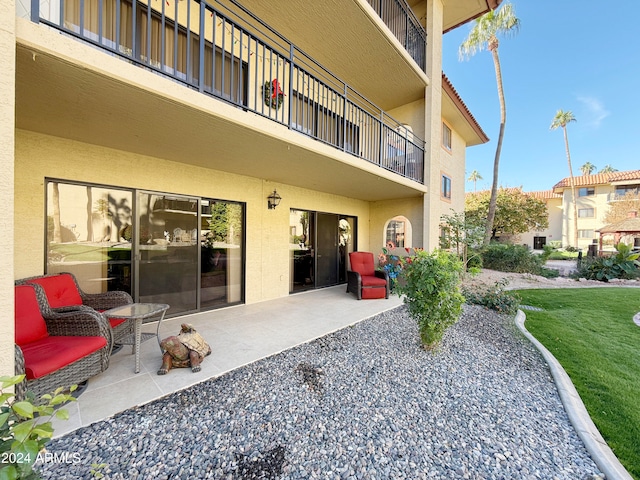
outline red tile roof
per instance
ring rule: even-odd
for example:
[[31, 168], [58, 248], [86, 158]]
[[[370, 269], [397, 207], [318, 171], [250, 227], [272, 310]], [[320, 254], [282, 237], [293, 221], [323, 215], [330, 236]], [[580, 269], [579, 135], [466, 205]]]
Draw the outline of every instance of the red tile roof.
[[560, 194], [556, 193], [552, 190], [546, 190], [542, 191], [526, 192], [524, 193], [532, 197], [544, 200], [554, 198], [559, 198], [563, 197]]
[[447, 93], [458, 109], [484, 144], [488, 142], [489, 138], [483, 130], [464, 102], [447, 76], [442, 71], [443, 90]]
[[[605, 173], [601, 173], [590, 175], [580, 175], [574, 176], [574, 183], [575, 187], [602, 185], [610, 184], [614, 182], [637, 180], [640, 180], [640, 170], [633, 170], [631, 171]], [[554, 191], [570, 187], [570, 177], [566, 177], [556, 184], [553, 188]]]

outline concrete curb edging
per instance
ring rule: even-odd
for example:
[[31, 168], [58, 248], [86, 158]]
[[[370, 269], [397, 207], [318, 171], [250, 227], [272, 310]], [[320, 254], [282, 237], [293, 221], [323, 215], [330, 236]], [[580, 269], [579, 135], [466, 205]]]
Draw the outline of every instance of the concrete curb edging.
[[522, 310], [518, 310], [515, 319], [516, 325], [535, 347], [540, 351], [549, 367], [559, 393], [560, 397], [571, 423], [598, 467], [606, 476], [606, 480], [634, 480], [619, 461], [605, 441], [590, 417], [580, 397], [568, 375], [560, 364], [550, 352], [536, 339], [528, 332], [525, 326], [526, 315]]

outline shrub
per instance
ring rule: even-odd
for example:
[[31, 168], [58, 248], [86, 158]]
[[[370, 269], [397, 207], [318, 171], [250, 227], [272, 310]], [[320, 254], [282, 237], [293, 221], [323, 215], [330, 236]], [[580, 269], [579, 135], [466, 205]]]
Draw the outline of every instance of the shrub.
[[467, 261], [467, 269], [470, 271], [479, 271], [482, 269], [483, 265], [482, 253], [480, 249], [469, 249]]
[[560, 274], [560, 272], [556, 269], [551, 268], [541, 267], [539, 272], [537, 274], [546, 278], [557, 278]]
[[460, 292], [460, 276], [463, 270], [463, 264], [456, 255], [440, 250], [429, 253], [422, 251], [417, 251], [415, 256], [409, 257], [403, 260], [404, 264], [402, 273], [403, 279], [399, 286], [399, 292], [404, 295], [404, 302], [408, 307], [410, 316], [418, 323], [421, 341], [425, 348], [432, 349], [436, 347], [441, 340], [447, 328], [455, 323], [459, 317], [464, 299]]
[[515, 293], [504, 290], [509, 281], [504, 279], [491, 286], [466, 286], [462, 288], [462, 293], [467, 303], [479, 305], [483, 306], [501, 313], [510, 314], [515, 314], [520, 304], [520, 297]]
[[[43, 395], [37, 403], [33, 398], [20, 401], [15, 398], [15, 394], [4, 390], [18, 384], [24, 380], [24, 375], [10, 377], [0, 376], [0, 453], [2, 457], [0, 465], [0, 479], [36, 479], [41, 477], [32, 468], [39, 454], [53, 435], [51, 420], [54, 415], [58, 418], [68, 419], [68, 414], [65, 409], [54, 410], [59, 406], [75, 399], [69, 394], [63, 393], [63, 387], [50, 394]], [[72, 386], [70, 392], [74, 391], [77, 386]]]
[[484, 268], [492, 269], [497, 271], [523, 273], [540, 274], [543, 262], [539, 255], [534, 254], [525, 247], [520, 245], [504, 244], [491, 244], [483, 249], [483, 264]]
[[554, 252], [555, 249], [549, 245], [544, 245], [543, 247], [543, 251], [541, 255], [542, 262], [543, 261], [545, 261], [551, 257]]
[[615, 246], [617, 253], [609, 257], [600, 257], [583, 259], [577, 275], [586, 279], [597, 280], [604, 282], [614, 279], [631, 279], [640, 277], [640, 263], [638, 260], [640, 254], [633, 253], [631, 247], [623, 243], [620, 243]]

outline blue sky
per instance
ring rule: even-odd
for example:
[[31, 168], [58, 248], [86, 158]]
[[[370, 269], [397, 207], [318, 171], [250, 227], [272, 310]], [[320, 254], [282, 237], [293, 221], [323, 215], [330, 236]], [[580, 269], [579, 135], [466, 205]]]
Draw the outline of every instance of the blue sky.
[[[500, 162], [499, 185], [507, 187], [522, 186], [525, 191], [547, 190], [569, 174], [562, 131], [549, 129], [557, 110], [571, 110], [577, 121], [567, 125], [574, 175], [581, 175], [579, 167], [589, 161], [599, 169], [608, 164], [621, 171], [640, 169], [640, 39], [637, 32], [637, 20], [640, 16], [640, 0], [626, 0], [610, 3], [593, 0], [511, 0], [521, 24], [519, 32], [515, 37], [500, 38], [499, 54], [501, 63], [507, 114], [506, 127]], [[472, 27], [468, 24], [446, 34], [443, 41], [443, 70], [490, 139], [487, 144], [467, 148], [466, 175], [476, 169], [484, 179], [477, 182], [477, 190], [490, 188], [500, 120], [500, 114], [494, 66], [490, 53], [485, 50], [464, 61], [458, 60], [458, 48]], [[473, 191], [474, 183], [466, 181], [466, 191]]]

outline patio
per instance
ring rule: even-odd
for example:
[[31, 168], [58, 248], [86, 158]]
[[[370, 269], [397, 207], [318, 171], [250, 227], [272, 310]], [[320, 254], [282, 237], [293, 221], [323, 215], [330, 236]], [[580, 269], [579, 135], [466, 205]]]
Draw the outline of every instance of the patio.
[[[182, 323], [191, 323], [212, 347], [212, 354], [203, 360], [201, 373], [192, 373], [189, 368], [174, 369], [162, 377], [156, 374], [161, 365], [161, 354], [155, 338], [143, 343], [140, 354], [141, 369], [139, 374], [134, 373], [134, 357], [129, 346], [125, 346], [111, 357], [110, 366], [105, 372], [91, 379], [85, 391], [79, 396], [78, 401], [65, 406], [70, 415], [68, 421], [54, 420], [55, 437], [59, 437], [76, 429], [107, 418], [117, 413], [225, 373], [244, 365], [322, 336], [403, 304], [399, 297], [393, 295], [388, 299], [356, 301], [354, 295], [345, 293], [346, 287], [342, 285], [296, 294], [274, 300], [188, 315], [164, 320], [160, 327], [160, 338], [178, 334]], [[143, 332], [155, 332], [157, 323], [148, 323], [143, 326]]]

